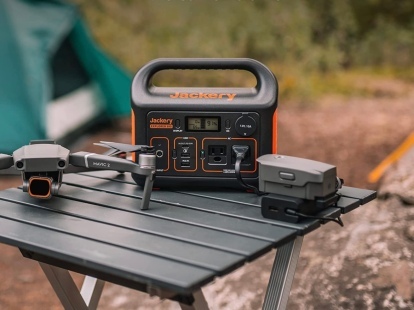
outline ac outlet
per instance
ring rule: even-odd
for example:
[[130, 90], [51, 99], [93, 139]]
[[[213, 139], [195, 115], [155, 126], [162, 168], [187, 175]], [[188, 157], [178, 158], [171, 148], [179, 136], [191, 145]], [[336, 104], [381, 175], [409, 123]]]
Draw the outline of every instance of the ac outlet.
[[[249, 166], [253, 163], [253, 159], [251, 153], [252, 155], [252, 151], [250, 147], [251, 146], [248, 146], [248, 150], [245, 155], [241, 163], [242, 166]], [[236, 162], [236, 153], [232, 151], [231, 158], [231, 163], [234, 165]]]
[[227, 165], [228, 160], [227, 159], [227, 146], [225, 145], [209, 145], [208, 148], [208, 164], [211, 165]]

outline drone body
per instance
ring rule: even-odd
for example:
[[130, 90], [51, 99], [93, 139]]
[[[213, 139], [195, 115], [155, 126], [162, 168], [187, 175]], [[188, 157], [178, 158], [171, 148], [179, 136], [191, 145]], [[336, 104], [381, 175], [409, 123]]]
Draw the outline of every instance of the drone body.
[[24, 146], [13, 152], [14, 167], [22, 173], [23, 189], [24, 192], [28, 192], [30, 196], [38, 198], [48, 199], [53, 195], [57, 194], [62, 181], [63, 170], [67, 168], [69, 164], [70, 151], [67, 149], [61, 146], [48, 141], [32, 141], [30, 145]]

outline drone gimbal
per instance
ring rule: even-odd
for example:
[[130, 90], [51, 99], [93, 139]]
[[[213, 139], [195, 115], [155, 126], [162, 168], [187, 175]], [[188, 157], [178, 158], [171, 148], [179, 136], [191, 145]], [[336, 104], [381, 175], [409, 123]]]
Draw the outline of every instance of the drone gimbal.
[[[23, 191], [35, 198], [48, 199], [52, 196], [57, 194], [61, 185], [63, 172], [70, 165], [81, 167], [93, 170], [112, 170], [122, 172], [129, 172], [145, 176], [145, 181], [141, 205], [141, 209], [148, 209], [149, 202], [155, 175], [155, 163], [156, 159], [153, 147], [148, 146], [132, 145], [102, 141], [96, 144], [111, 149], [105, 154], [98, 154], [86, 152], [82, 152], [72, 153], [67, 149], [49, 140], [41, 140], [37, 141], [33, 141], [28, 145], [22, 147], [13, 152], [13, 155], [0, 154], [0, 169], [6, 169], [14, 166], [14, 168], [21, 172], [23, 184]], [[139, 159], [138, 164], [124, 158], [112, 157], [129, 152], [134, 152], [139, 154]]]

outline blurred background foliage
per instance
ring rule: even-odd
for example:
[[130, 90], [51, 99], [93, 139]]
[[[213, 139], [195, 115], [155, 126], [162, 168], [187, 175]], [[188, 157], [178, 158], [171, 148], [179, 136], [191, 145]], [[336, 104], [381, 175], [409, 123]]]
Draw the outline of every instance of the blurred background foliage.
[[[289, 1], [285, 0], [121, 0], [116, 1], [100, 0], [71, 0], [78, 5], [92, 31], [93, 35], [100, 45], [129, 70], [133, 73], [150, 60], [160, 57], [247, 57], [257, 59], [270, 67], [278, 79], [282, 97], [310, 102], [327, 93], [337, 93], [347, 95], [357, 94], [367, 96], [375, 95], [361, 80], [380, 77], [401, 79], [414, 82], [414, 0], [346, 0], [342, 1], [314, 0]], [[168, 72], [160, 80], [161, 84], [203, 85], [220, 86], [252, 84], [251, 78], [236, 73], [222, 72], [199, 75]]]

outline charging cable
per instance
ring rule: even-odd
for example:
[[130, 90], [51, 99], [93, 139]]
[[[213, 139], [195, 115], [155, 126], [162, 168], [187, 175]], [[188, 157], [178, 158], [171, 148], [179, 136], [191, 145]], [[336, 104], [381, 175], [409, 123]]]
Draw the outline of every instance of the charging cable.
[[322, 217], [314, 216], [301, 213], [298, 212], [290, 209], [287, 209], [286, 212], [288, 214], [297, 216], [310, 219], [316, 219], [321, 220], [326, 222], [331, 221], [336, 223], [342, 227], [344, 227], [344, 224], [342, 220], [339, 215], [337, 218], [328, 217], [330, 216]]
[[241, 164], [242, 162], [249, 150], [249, 147], [245, 145], [232, 145], [232, 150], [236, 156], [235, 169], [236, 178], [241, 186], [249, 190], [255, 191], [253, 192], [258, 195], [263, 195], [268, 193], [260, 192], [259, 189], [254, 186], [245, 183], [242, 178], [241, 173]]

